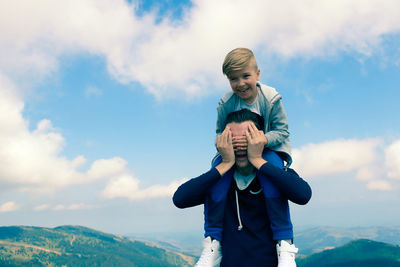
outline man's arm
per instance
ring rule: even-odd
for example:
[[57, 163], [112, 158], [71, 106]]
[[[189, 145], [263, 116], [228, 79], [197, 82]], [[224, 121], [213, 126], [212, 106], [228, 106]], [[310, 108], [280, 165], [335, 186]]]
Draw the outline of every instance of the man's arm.
[[210, 189], [225, 173], [231, 169], [235, 161], [235, 157], [232, 142], [232, 135], [230, 129], [227, 127], [217, 138], [217, 148], [221, 155], [222, 159], [220, 163], [209, 171], [198, 177], [194, 178], [183, 184], [178, 188], [173, 197], [173, 201], [175, 205], [179, 208], [184, 208], [196, 206], [204, 203], [205, 197], [207, 193]]
[[206, 195], [212, 186], [219, 180], [221, 176], [216, 168], [212, 168], [212, 169], [205, 173], [201, 175], [186, 182], [180, 186], [174, 194], [173, 198], [173, 202], [177, 208], [186, 208], [196, 206], [204, 203]]
[[306, 205], [311, 198], [312, 194], [311, 188], [308, 183], [304, 180], [292, 169], [288, 168], [287, 171], [281, 169], [276, 167], [269, 163], [264, 163], [258, 171], [263, 175], [268, 178], [269, 181], [275, 185], [282, 195], [286, 197], [289, 200], [295, 203], [301, 205]]

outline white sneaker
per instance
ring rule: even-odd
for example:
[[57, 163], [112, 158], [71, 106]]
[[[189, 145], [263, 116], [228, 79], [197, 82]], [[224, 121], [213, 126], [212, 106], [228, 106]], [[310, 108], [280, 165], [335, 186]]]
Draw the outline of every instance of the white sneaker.
[[212, 267], [219, 266], [220, 262], [221, 262], [222, 258], [220, 243], [218, 240], [212, 240], [209, 236], [203, 239], [203, 250], [201, 255], [198, 261], [195, 266], [196, 267]]
[[282, 240], [276, 245], [278, 257], [278, 267], [296, 267], [295, 259], [295, 255], [298, 251], [298, 247], [297, 249], [294, 244], [290, 244], [284, 240]]

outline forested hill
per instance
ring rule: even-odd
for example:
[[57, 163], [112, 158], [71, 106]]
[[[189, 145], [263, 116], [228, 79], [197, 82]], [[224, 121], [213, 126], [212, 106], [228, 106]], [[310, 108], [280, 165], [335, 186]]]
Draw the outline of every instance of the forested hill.
[[194, 262], [194, 258], [189, 256], [173, 252], [141, 242], [124, 237], [100, 232], [92, 229], [80, 226], [62, 226], [54, 228], [31, 227], [25, 226], [10, 226], [6, 227], [0, 227], [0, 266], [128, 266], [153, 267], [192, 266]]
[[[105, 233], [81, 226], [62, 226], [54, 228], [31, 227], [25, 226], [0, 227], [0, 266], [122, 266], [133, 266], [148, 267], [193, 266], [195, 261], [193, 257], [174, 252], [145, 243], [124, 237]], [[298, 254], [297, 263], [298, 267], [355, 267], [359, 266], [366, 267], [400, 267], [400, 246], [364, 239], [349, 242], [343, 246], [325, 250], [308, 256]]]
[[332, 249], [328, 249], [322, 252], [313, 254], [305, 258], [296, 260], [298, 266], [301, 267], [376, 267], [400, 267], [400, 247], [396, 245], [392, 245], [365, 239], [361, 239], [350, 242], [343, 246]]

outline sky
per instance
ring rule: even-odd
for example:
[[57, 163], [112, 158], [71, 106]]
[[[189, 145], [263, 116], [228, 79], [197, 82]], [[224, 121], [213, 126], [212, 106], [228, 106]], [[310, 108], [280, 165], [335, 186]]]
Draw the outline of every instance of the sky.
[[220, 68], [226, 53], [237, 47], [248, 47], [254, 51], [261, 72], [260, 81], [277, 89], [280, 94], [288, 117], [294, 169], [312, 186], [313, 197], [306, 206], [290, 205], [294, 227], [324, 225], [346, 227], [400, 225], [400, 136], [399, 109], [400, 91], [400, 2], [396, 0], [283, 1], [261, 0], [237, 1], [233, 0], [155, 1], [91, 0], [51, 1], [0, 1], [0, 225], [30, 225], [48, 227], [70, 224], [81, 225], [116, 234], [192, 231], [201, 233], [203, 222], [202, 207], [180, 210], [173, 206], [171, 196], [180, 184], [209, 170], [211, 160], [216, 152], [214, 144], [218, 100], [230, 87]]

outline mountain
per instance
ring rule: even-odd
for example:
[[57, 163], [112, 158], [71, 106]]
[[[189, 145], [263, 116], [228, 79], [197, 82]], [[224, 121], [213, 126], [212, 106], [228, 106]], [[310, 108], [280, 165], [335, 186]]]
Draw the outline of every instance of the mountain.
[[391, 244], [400, 245], [400, 226], [395, 227], [356, 227], [350, 228], [328, 227], [309, 227], [301, 229], [295, 229], [295, 234], [294, 243], [299, 249], [299, 253], [305, 255], [310, 255], [310, 254], [322, 251], [328, 248], [339, 247], [353, 240], [362, 239], [367, 239]]
[[126, 266], [155, 267], [192, 266], [195, 258], [179, 253], [172, 252], [143, 242], [137, 241], [124, 237], [105, 233], [81, 226], [63, 226], [52, 228], [33, 227], [23, 226], [10, 226], [6, 227], [0, 227], [0, 266]]
[[338, 266], [343, 267], [386, 267], [400, 267], [400, 247], [396, 245], [392, 245], [365, 239], [352, 241], [343, 246], [333, 249], [329, 249], [304, 258], [300, 258], [296, 259], [298, 267], [334, 267]]
[[203, 234], [199, 231], [191, 231], [189, 232], [168, 232], [156, 233], [134, 233], [126, 234], [127, 237], [131, 237], [135, 240], [156, 244], [159, 246], [171, 251], [183, 253], [186, 255], [199, 256], [201, 253], [203, 248], [202, 247]]
[[[120, 236], [105, 233], [81, 226], [63, 226], [51, 228], [20, 226], [0, 227], [0, 266], [128, 266], [153, 267], [192, 266], [195, 261], [194, 257], [166, 249], [144, 242]], [[399, 242], [398, 233], [396, 229], [379, 228], [360, 228], [352, 230], [326, 227], [309, 229], [296, 237], [296, 244], [300, 249], [319, 250], [325, 248], [322, 252], [315, 253], [309, 256], [301, 255], [296, 259], [298, 267], [355, 267], [359, 266], [366, 267], [400, 267], [400, 246], [364, 239], [354, 240], [340, 246], [336, 245], [353, 236], [366, 235], [373, 236], [378, 239], [387, 239], [391, 241]], [[180, 248], [167, 243], [159, 242], [159, 244], [170, 247], [179, 252]], [[312, 242], [308, 249], [306, 242]]]
[[[299, 227], [294, 229], [295, 231], [294, 243], [299, 249], [299, 254], [306, 255], [310, 255], [324, 250], [342, 246], [353, 240], [362, 239], [367, 239], [395, 245], [400, 245], [400, 226], [386, 227], [354, 227], [350, 228], [338, 227], [314, 226], [316, 227]], [[202, 249], [202, 243], [203, 235], [201, 229], [184, 232], [152, 233], [132, 233], [127, 235], [137, 240], [146, 241], [176, 252], [180, 252], [187, 255], [200, 256]]]

